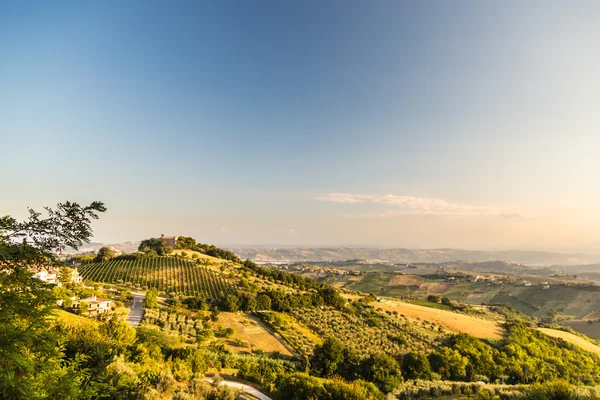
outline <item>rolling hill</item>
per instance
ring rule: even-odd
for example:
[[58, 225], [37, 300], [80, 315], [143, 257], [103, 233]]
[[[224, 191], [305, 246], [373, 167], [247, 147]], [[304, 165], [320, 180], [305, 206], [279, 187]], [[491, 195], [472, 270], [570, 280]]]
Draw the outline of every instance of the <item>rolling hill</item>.
[[587, 255], [578, 253], [570, 254], [534, 251], [481, 251], [454, 249], [388, 249], [343, 247], [323, 248], [316, 247], [308, 248], [239, 248], [228, 248], [242, 259], [249, 258], [257, 262], [288, 262], [349, 260], [358, 259], [391, 263], [440, 263], [461, 260], [480, 261], [490, 261], [501, 260], [532, 265], [567, 265], [588, 264], [600, 261], [600, 257]]

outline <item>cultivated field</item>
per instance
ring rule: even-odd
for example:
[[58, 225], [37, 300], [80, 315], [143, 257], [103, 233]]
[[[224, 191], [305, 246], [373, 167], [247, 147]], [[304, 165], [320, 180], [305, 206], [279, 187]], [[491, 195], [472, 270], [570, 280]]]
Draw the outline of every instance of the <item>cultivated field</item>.
[[395, 286], [399, 285], [408, 286], [418, 286], [428, 281], [426, 279], [419, 276], [413, 275], [397, 275], [390, 280], [387, 285], [390, 286]]
[[566, 341], [582, 348], [585, 350], [592, 352], [600, 356], [600, 347], [578, 336], [572, 334], [568, 332], [547, 328], [537, 328], [542, 332], [550, 336], [560, 338]]
[[[221, 325], [225, 328], [230, 328], [234, 329], [235, 333], [231, 338], [225, 341], [227, 347], [236, 352], [245, 352], [249, 353], [254, 349], [262, 350], [267, 353], [277, 352], [289, 356], [293, 355], [291, 350], [282, 338], [273, 332], [255, 317], [249, 314], [224, 312], [219, 314], [219, 318], [215, 325]], [[238, 343], [236, 339], [242, 339]]]
[[[408, 319], [415, 320], [419, 319], [426, 321], [433, 322], [438, 325], [442, 326], [449, 331], [459, 333], [467, 333], [480, 338], [487, 338], [498, 339], [502, 337], [502, 329], [497, 322], [478, 318], [468, 315], [408, 303], [394, 300], [388, 300], [382, 303], [378, 302], [371, 303], [376, 308], [385, 311], [396, 311], [400, 314], [405, 315]], [[360, 298], [360, 296], [354, 296], [346, 295], [347, 298]]]
[[588, 322], [588, 320], [573, 320], [571, 321], [565, 321], [560, 323], [561, 325], [565, 325], [570, 327], [576, 331], [581, 333], [593, 339], [600, 340], [600, 322], [596, 320], [597, 321]]
[[145, 290], [149, 288], [155, 288], [164, 293], [173, 293], [187, 295], [199, 295], [216, 298], [228, 293], [232, 290], [231, 283], [220, 274], [215, 271], [188, 259], [184, 259], [180, 257], [157, 257], [134, 260], [111, 260], [99, 263], [88, 264], [79, 268], [79, 273], [86, 279], [98, 282], [104, 282], [114, 284], [125, 284]]

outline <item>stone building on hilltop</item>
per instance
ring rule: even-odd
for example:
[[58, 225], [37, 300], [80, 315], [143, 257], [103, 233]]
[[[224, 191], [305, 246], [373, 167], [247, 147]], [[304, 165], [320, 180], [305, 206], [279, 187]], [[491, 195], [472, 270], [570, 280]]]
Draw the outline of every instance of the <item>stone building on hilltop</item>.
[[178, 236], [166, 236], [163, 234], [162, 233], [160, 238], [161, 240], [166, 242], [168, 246], [172, 247], [174, 249], [176, 248], [176, 244]]

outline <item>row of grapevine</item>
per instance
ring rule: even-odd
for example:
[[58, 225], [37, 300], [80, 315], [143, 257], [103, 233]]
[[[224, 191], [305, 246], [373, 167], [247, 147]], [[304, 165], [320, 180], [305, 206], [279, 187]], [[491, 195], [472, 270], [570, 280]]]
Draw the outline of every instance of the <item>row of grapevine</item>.
[[181, 294], [189, 296], [196, 295], [201, 295], [213, 298], [219, 297], [231, 291], [231, 285], [224, 277], [204, 266], [199, 265], [192, 261], [174, 257], [157, 257], [137, 260], [113, 260], [85, 265], [79, 268], [79, 273], [85, 278], [93, 281], [117, 284], [128, 284], [150, 288], [155, 288], [161, 292]]

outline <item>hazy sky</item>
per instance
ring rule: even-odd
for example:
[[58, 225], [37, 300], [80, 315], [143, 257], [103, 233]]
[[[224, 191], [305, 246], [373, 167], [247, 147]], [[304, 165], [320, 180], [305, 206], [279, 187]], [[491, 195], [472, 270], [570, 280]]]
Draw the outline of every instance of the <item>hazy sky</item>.
[[117, 242], [164, 234], [189, 234], [204, 242], [221, 244], [360, 245], [423, 247], [579, 249], [600, 240], [600, 1], [562, 1], [429, 1], [254, 1], [125, 1], [78, 2], [72, 1], [0, 1], [0, 213], [23, 217], [26, 206], [39, 207], [68, 199], [82, 203], [102, 199], [110, 210], [95, 226], [96, 241]]

